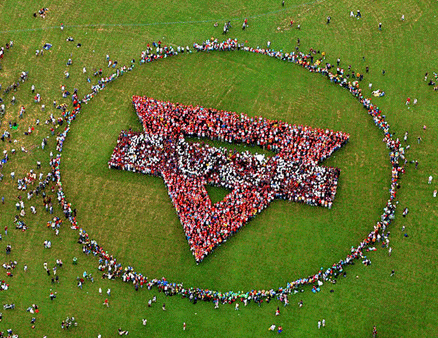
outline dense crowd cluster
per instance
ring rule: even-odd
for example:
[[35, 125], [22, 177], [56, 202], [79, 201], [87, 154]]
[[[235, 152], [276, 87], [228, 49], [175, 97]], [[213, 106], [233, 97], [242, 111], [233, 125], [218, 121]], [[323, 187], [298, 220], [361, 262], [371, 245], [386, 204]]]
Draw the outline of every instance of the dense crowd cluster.
[[[214, 248], [240, 229], [251, 218], [268, 206], [275, 197], [330, 208], [336, 192], [339, 169], [320, 167], [316, 164], [328, 157], [348, 140], [348, 134], [288, 124], [284, 122], [229, 112], [158, 101], [150, 98], [136, 96], [132, 99], [146, 133], [122, 132], [109, 163], [110, 167], [162, 176], [169, 190], [169, 194], [181, 220], [188, 242], [197, 262], [202, 261]], [[261, 155], [253, 155], [248, 152], [232, 153], [223, 148], [217, 148], [197, 143], [186, 143], [184, 136], [206, 138], [261, 146], [277, 153], [268, 159]], [[228, 188], [233, 191], [222, 201], [212, 205], [205, 188], [206, 184]]]

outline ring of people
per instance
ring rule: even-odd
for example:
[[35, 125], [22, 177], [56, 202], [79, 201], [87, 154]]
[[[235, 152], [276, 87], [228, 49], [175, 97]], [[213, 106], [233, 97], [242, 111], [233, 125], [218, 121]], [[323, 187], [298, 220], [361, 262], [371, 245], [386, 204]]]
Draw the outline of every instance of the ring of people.
[[[349, 135], [344, 133], [293, 125], [260, 117], [252, 118], [242, 114], [158, 101], [151, 98], [134, 96], [133, 101], [138, 116], [144, 128], [144, 133], [122, 131], [109, 163], [109, 167], [147, 174], [162, 176], [178, 214], [195, 260], [199, 263], [217, 246], [226, 241], [228, 237], [235, 233], [253, 217], [267, 207], [274, 198], [278, 198], [331, 208], [336, 191], [340, 169], [316, 166], [348, 141]], [[186, 143], [184, 136], [203, 138], [261, 146], [278, 153], [268, 159], [263, 155], [253, 155], [249, 152], [237, 153], [199, 143]], [[207, 184], [224, 187], [233, 191], [213, 206], [206, 189]]]
[[[137, 111], [146, 133], [122, 132], [109, 163], [111, 167], [163, 176], [196, 260], [201, 261], [215, 246], [241, 227], [252, 217], [265, 208], [275, 198], [284, 198], [311, 204], [330, 207], [336, 192], [336, 181], [339, 174], [339, 169], [321, 167], [316, 164], [328, 157], [348, 140], [348, 134], [304, 127], [290, 126], [284, 122], [260, 118], [251, 120], [248, 116], [197, 107], [188, 107], [141, 97], [133, 97]], [[336, 282], [335, 277], [344, 271], [344, 267], [359, 259], [370, 261], [363, 256], [364, 251], [375, 250], [374, 244], [393, 219], [397, 205], [395, 201], [398, 181], [405, 168], [398, 161], [405, 161], [404, 150], [399, 139], [393, 139], [382, 111], [364, 96], [357, 80], [353, 82], [343, 75], [342, 68], [332, 72], [330, 64], [322, 64], [320, 58], [314, 62], [312, 53], [295, 52], [287, 53], [270, 49], [248, 47], [234, 39], [219, 42], [215, 38], [199, 44], [194, 42], [193, 49], [198, 52], [223, 51], [241, 51], [269, 56], [282, 61], [296, 64], [313, 73], [319, 74], [349, 92], [366, 110], [377, 127], [383, 131], [383, 142], [387, 145], [391, 167], [391, 182], [388, 200], [379, 220], [374, 224], [373, 228], [357, 246], [353, 246], [347, 255], [327, 268], [321, 268], [315, 274], [288, 282], [286, 286], [268, 290], [232, 291], [225, 292], [185, 286], [181, 283], [171, 283], [164, 278], [152, 279], [128, 266], [124, 267], [117, 259], [91, 238], [85, 230], [79, 227], [72, 205], [64, 193], [60, 169], [62, 148], [72, 123], [80, 112], [82, 105], [86, 104], [102, 90], [125, 73], [134, 69], [134, 64], [122, 67], [109, 77], [102, 78], [81, 101], [76, 92], [73, 96], [73, 110], [64, 112], [67, 125], [64, 130], [57, 138], [57, 155], [50, 159], [51, 170], [44, 183], [55, 180], [57, 188], [57, 198], [73, 229], [79, 229], [79, 243], [86, 254], [91, 253], [99, 257], [99, 268], [108, 279], [122, 278], [124, 282], [132, 283], [137, 290], [139, 286], [157, 287], [168, 295], [180, 295], [185, 298], [228, 303], [251, 299], [258, 301], [275, 297], [286, 304], [289, 295], [297, 292], [302, 285], [313, 285], [312, 292], [317, 292], [324, 282]], [[189, 144], [183, 139], [185, 134], [221, 140], [263, 145], [277, 153], [269, 159], [244, 153], [235, 154], [235, 159], [224, 149], [206, 146], [199, 143]], [[189, 47], [158, 47], [156, 53], [150, 46], [141, 53], [140, 65], [160, 60], [183, 53], [193, 53]], [[206, 183], [229, 187], [233, 191], [222, 201], [212, 206], [205, 191]], [[212, 211], [219, 220], [207, 217]], [[173, 166], [165, 165], [167, 159]], [[191, 193], [184, 196], [184, 191]], [[234, 201], [236, 205], [227, 204]]]

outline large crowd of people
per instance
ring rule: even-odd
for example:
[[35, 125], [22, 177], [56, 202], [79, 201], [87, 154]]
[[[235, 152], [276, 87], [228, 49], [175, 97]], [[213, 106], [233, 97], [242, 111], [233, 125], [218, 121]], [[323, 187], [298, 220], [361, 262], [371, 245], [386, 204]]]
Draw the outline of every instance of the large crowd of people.
[[[169, 190], [169, 194], [178, 213], [191, 249], [198, 263], [204, 259], [214, 248], [240, 229], [251, 218], [268, 206], [274, 198], [281, 198], [330, 208], [336, 192], [339, 169], [322, 167], [316, 164], [328, 157], [349, 139], [347, 134], [302, 126], [290, 125], [284, 122], [229, 112], [158, 101], [151, 98], [134, 96], [133, 102], [145, 130], [145, 134], [122, 131], [117, 146], [109, 162], [110, 167], [162, 176]], [[232, 153], [223, 148], [217, 148], [197, 143], [187, 143], [183, 136], [202, 137], [229, 142], [235, 142], [261, 146], [273, 151], [277, 154], [269, 159], [248, 153]], [[205, 188], [206, 184], [225, 187], [233, 191], [222, 201], [212, 205]]]
[[[346, 258], [340, 260], [327, 269], [321, 269], [315, 274], [289, 282], [286, 286], [268, 290], [254, 290], [246, 292], [235, 292], [231, 291], [224, 293], [218, 291], [184, 287], [182, 283], [171, 283], [164, 278], [158, 279], [149, 279], [129, 266], [125, 267], [107, 252], [95, 241], [90, 239], [87, 233], [81, 228], [79, 241], [83, 246], [83, 251], [88, 254], [92, 253], [100, 258], [100, 268], [106, 276], [112, 278], [121, 277], [123, 281], [131, 283], [136, 287], [145, 285], [149, 288], [156, 287], [167, 295], [174, 295], [178, 294], [189, 299], [209, 300], [217, 302], [232, 303], [236, 301], [253, 300], [259, 304], [263, 301], [275, 297], [284, 302], [288, 294], [296, 293], [302, 285], [315, 284], [319, 287], [324, 282], [333, 282], [337, 276], [343, 273], [346, 265], [353, 264], [355, 260], [364, 259], [363, 252], [371, 249], [378, 239], [378, 235], [383, 232], [393, 219], [397, 203], [394, 201], [399, 178], [404, 171], [404, 153], [400, 141], [392, 137], [389, 126], [381, 110], [365, 97], [357, 82], [349, 79], [340, 72], [333, 73], [327, 63], [324, 67], [321, 58], [313, 62], [312, 53], [293, 52], [289, 53], [267, 49], [246, 47], [234, 40], [229, 39], [221, 43], [216, 40], [210, 40], [201, 45], [194, 45], [196, 50], [200, 51], [227, 50], [242, 50], [274, 57], [281, 60], [296, 63], [311, 72], [319, 73], [326, 77], [333, 83], [337, 84], [350, 92], [364, 107], [372, 118], [377, 127], [383, 131], [384, 135], [383, 141], [389, 150], [390, 154], [392, 182], [389, 193], [389, 198], [380, 219], [369, 233], [356, 247], [352, 247]], [[53, 178], [56, 184], [59, 203], [64, 211], [70, 211], [72, 206], [68, 202], [62, 188], [60, 165], [61, 153], [51, 158], [51, 163]], [[98, 84], [93, 92], [85, 96], [78, 105], [66, 118], [69, 127], [71, 123], [80, 111], [80, 103], [86, 103], [101, 90], [105, 88], [106, 83], [113, 81], [118, 77], [112, 77]], [[80, 229], [75, 217], [68, 217], [73, 229]], [[157, 60], [165, 57], [158, 55], [149, 60]], [[67, 134], [67, 129], [62, 141], [63, 142]], [[111, 266], [111, 274], [107, 273]], [[180, 143], [175, 142], [174, 148]], [[191, 148], [186, 145], [186, 150]]]

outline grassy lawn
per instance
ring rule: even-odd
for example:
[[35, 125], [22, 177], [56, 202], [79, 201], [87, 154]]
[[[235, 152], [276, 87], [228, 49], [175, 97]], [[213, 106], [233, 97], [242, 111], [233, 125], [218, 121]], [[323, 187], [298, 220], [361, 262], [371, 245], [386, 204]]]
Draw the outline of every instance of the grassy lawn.
[[[116, 337], [118, 327], [131, 331], [129, 336], [178, 337], [260, 337], [273, 334], [266, 329], [272, 324], [283, 325], [283, 337], [370, 337], [373, 325], [377, 325], [380, 337], [431, 337], [436, 335], [437, 299], [437, 200], [432, 197], [438, 175], [436, 163], [438, 119], [437, 93], [423, 81], [425, 73], [437, 72], [438, 3], [412, 0], [383, 3], [360, 1], [353, 6], [347, 1], [284, 1], [271, 1], [165, 2], [34, 2], [0, 2], [0, 46], [13, 39], [14, 45], [0, 62], [0, 95], [8, 106], [0, 130], [12, 133], [12, 143], [0, 142], [0, 149], [8, 151], [11, 159], [1, 170], [0, 195], [5, 197], [5, 205], [0, 204], [1, 263], [16, 259], [19, 264], [10, 278], [2, 268], [0, 275], [11, 287], [0, 293], [1, 305], [15, 302], [16, 310], [3, 310], [0, 332], [10, 328], [21, 337], [98, 337]], [[332, 210], [277, 200], [200, 264], [196, 265], [162, 179], [110, 169], [107, 164], [121, 129], [142, 130], [131, 101], [132, 95], [146, 95], [157, 99], [215, 108], [350, 133], [350, 142], [321, 165], [339, 167], [342, 175]], [[389, 195], [391, 167], [381, 132], [361, 105], [345, 90], [293, 64], [243, 51], [186, 54], [139, 66], [138, 60], [147, 43], [160, 40], [166, 45], [189, 45], [217, 36], [220, 41], [224, 21], [233, 23], [229, 36], [256, 48], [270, 40], [274, 49], [293, 51], [299, 37], [302, 52], [312, 48], [326, 53], [326, 61], [335, 64], [340, 57], [342, 66], [366, 74], [360, 88], [370, 97], [369, 83], [387, 95], [371, 99], [382, 109], [396, 138], [408, 131], [408, 160], [419, 160], [418, 170], [409, 162], [397, 193], [399, 203], [395, 221], [390, 225], [392, 254], [381, 248], [366, 255], [373, 263], [368, 268], [359, 262], [347, 268], [347, 278], [338, 278], [337, 285], [324, 285], [320, 293], [305, 292], [290, 297], [291, 306], [283, 308], [278, 300], [259, 307], [252, 303], [236, 312], [232, 304], [215, 310], [212, 303], [193, 304], [177, 296], [171, 298], [145, 288], [136, 292], [131, 284], [101, 279], [96, 257], [83, 255], [76, 234], [64, 221], [59, 236], [45, 226], [53, 216], [63, 217], [59, 206], [54, 202], [54, 216], [44, 211], [40, 196], [28, 201], [11, 180], [10, 172], [20, 179], [41, 160], [43, 173], [49, 172], [49, 151], [55, 152], [56, 142], [44, 122], [50, 114], [60, 115], [51, 102], [71, 104], [71, 98], [61, 98], [61, 84], [71, 92], [77, 87], [80, 97], [90, 92], [89, 76], [94, 84], [98, 78], [92, 76], [93, 69], [102, 68], [105, 77], [115, 70], [107, 67], [106, 54], [123, 66], [135, 58], [136, 68], [111, 84], [86, 105], [73, 123], [62, 153], [62, 178], [65, 194], [76, 209], [79, 225], [122, 263], [152, 278], [165, 278], [185, 285], [222, 291], [278, 288], [329, 266], [347, 255], [351, 246], [357, 246], [379, 219]], [[26, 203], [27, 232], [16, 230], [13, 222], [18, 194]], [[52, 268], [58, 258], [65, 262], [58, 272], [60, 283], [52, 284], [43, 267], [44, 261]], [[15, 91], [4, 95], [3, 90], [18, 78], [21, 71], [29, 71], [29, 79]], [[96, 280], [78, 289], [75, 279], [87, 270]], [[68, 316], [75, 316], [79, 326], [62, 331], [60, 322]], [[213, 201], [221, 200], [228, 191], [211, 187], [207, 188]], [[33, 101], [32, 83], [46, 106], [44, 113]], [[34, 54], [45, 42], [54, 46], [41, 57]], [[43, 6], [50, 9], [45, 19], [31, 15]], [[34, 303], [41, 308], [35, 316], [25, 310]], [[102, 306], [108, 287], [111, 291], [109, 308]], [[362, 19], [349, 18], [349, 12], [361, 9]], [[148, 309], [146, 302], [156, 294], [159, 302]], [[405, 106], [406, 98], [418, 98], [418, 105]], [[318, 331], [317, 320], [324, 318], [328, 326]], [[8, 121], [16, 121], [19, 126], [15, 132], [8, 128]], [[18, 119], [20, 105], [27, 107], [24, 119]], [[240, 26], [247, 16], [250, 24], [244, 32]], [[43, 240], [52, 240], [52, 249], [44, 249]], [[405, 219], [400, 213], [407, 205], [411, 211]], [[47, 148], [41, 149], [42, 138], [49, 136]], [[23, 135], [30, 125], [36, 128], [30, 136]], [[12, 244], [12, 254], [7, 256], [3, 247]], [[228, 149], [245, 150], [242, 145], [227, 145]], [[37, 215], [30, 214], [30, 205], [37, 206]], [[48, 298], [51, 291], [58, 292], [55, 301]], [[432, 185], [426, 184], [430, 174], [435, 178]], [[73, 59], [73, 66], [65, 66], [69, 57]], [[72, 257], [78, 257], [78, 265], [72, 265]], [[273, 314], [280, 304], [280, 317]], [[4, 236], [3, 226], [8, 226], [8, 236]], [[326, 24], [326, 16], [332, 16], [331, 24]], [[53, 202], [57, 197], [47, 188]], [[14, 94], [18, 103], [9, 104]], [[34, 330], [29, 322], [36, 317]], [[149, 319], [144, 328], [141, 318]], [[250, 151], [263, 152], [254, 146]], [[160, 310], [164, 302], [168, 311]]]

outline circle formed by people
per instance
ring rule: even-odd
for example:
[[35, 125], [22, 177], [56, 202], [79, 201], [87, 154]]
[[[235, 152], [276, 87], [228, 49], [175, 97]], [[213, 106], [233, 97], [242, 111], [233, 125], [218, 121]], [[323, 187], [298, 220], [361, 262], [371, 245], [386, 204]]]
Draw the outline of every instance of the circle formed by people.
[[[317, 165], [348, 141], [349, 135], [343, 132], [292, 125], [285, 122], [195, 106], [160, 101], [147, 97], [133, 96], [133, 103], [145, 132], [121, 131], [108, 167], [163, 177], [169, 191], [169, 195], [181, 221], [188, 243], [197, 263], [201, 262], [212, 250], [223, 242], [269, 205], [276, 198], [280, 198], [330, 208], [335, 197], [340, 170]], [[356, 98], [384, 135], [383, 141], [389, 150], [392, 177], [389, 197], [379, 221], [374, 224], [373, 228], [357, 246], [352, 246], [348, 255], [326, 268], [320, 268], [315, 274], [288, 282], [287, 285], [268, 290], [232, 291], [225, 292], [185, 286], [181, 283], [169, 282], [166, 278], [152, 279], [128, 266], [123, 266], [79, 226], [75, 217], [69, 217], [72, 227], [79, 230], [79, 242], [87, 253], [92, 252], [107, 263], [98, 266], [109, 279], [119, 278], [136, 286], [145, 285], [165, 290], [167, 295], [195, 296], [199, 299], [232, 303], [244, 299], [259, 300], [276, 297], [283, 302], [302, 285], [313, 284], [312, 292], [317, 292], [323, 283], [332, 280], [348, 265], [361, 257], [364, 250], [370, 250], [378, 235], [391, 223], [396, 209], [395, 199], [397, 182], [404, 171], [398, 164], [399, 159], [404, 159], [404, 152], [398, 139], [393, 139], [384, 116], [378, 107], [362, 94], [358, 81], [352, 82], [339, 71], [332, 73], [331, 68], [301, 52], [286, 53], [269, 49], [248, 47], [232, 38], [219, 43], [216, 38], [199, 44], [193, 43], [193, 50], [199, 52], [228, 51], [238, 51], [264, 55], [298, 65], [310, 72], [326, 77], [330, 82], [343, 88]], [[117, 70], [112, 76], [103, 79], [81, 100], [76, 96], [73, 101], [73, 110], [67, 114], [68, 127], [57, 138], [57, 150], [61, 152], [72, 122], [81, 111], [81, 105], [88, 102], [102, 90], [125, 73], [134, 69], [132, 65]], [[198, 137], [228, 142], [234, 142], [262, 146], [276, 153], [271, 158], [246, 152], [232, 153], [223, 148], [205, 145], [201, 142], [189, 143], [184, 137]], [[56, 178], [58, 199], [64, 211], [71, 214], [72, 207], [63, 190], [60, 167], [61, 153], [51, 159], [52, 170]], [[183, 52], [192, 53], [189, 48], [176, 51], [171, 47], [166, 47], [154, 53], [151, 48], [141, 54], [140, 65], [171, 57]], [[208, 184], [225, 187], [232, 191], [221, 201], [213, 205], [204, 186]]]

